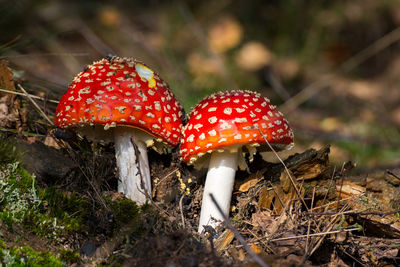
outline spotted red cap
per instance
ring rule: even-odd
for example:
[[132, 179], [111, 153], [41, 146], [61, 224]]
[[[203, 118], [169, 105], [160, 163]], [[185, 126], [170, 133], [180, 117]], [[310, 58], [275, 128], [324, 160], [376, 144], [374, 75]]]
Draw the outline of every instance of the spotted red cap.
[[179, 142], [182, 123], [181, 117], [182, 109], [180, 104], [167, 85], [155, 72], [141, 62], [132, 59], [122, 58], [112, 58], [101, 60], [92, 64], [76, 76], [67, 91], [61, 98], [56, 110], [55, 123], [58, 127], [63, 128], [103, 124], [105, 129], [116, 126], [129, 126], [138, 128], [147, 132], [171, 146], [176, 146]]
[[236, 145], [251, 145], [255, 146], [266, 144], [265, 138], [276, 150], [287, 149], [293, 145], [293, 134], [289, 126], [287, 121], [283, 116], [269, 100], [254, 92], [248, 91], [231, 91], [217, 93], [207, 97], [197, 104], [192, 111], [190, 115], [189, 120], [183, 131], [180, 152], [181, 157], [185, 162], [192, 163], [200, 156], [207, 152], [226, 147], [233, 147]]

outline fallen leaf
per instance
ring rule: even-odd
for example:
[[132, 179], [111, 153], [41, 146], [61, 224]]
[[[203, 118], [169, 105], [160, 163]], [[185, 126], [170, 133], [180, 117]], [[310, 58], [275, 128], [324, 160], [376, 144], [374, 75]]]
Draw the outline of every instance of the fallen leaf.
[[263, 179], [263, 178], [255, 178], [247, 180], [245, 182], [240, 185], [238, 191], [243, 192], [247, 192], [250, 188], [254, 187], [257, 183]]
[[[3, 127], [15, 129], [19, 129], [22, 123], [19, 114], [20, 107], [19, 102], [15, 97], [15, 95], [7, 93], [0, 92], [0, 126]], [[0, 88], [10, 90], [14, 92], [15, 88], [12, 71], [8, 66], [8, 61], [4, 60], [0, 60]]]
[[263, 45], [262, 43], [253, 41], [247, 43], [240, 49], [236, 55], [235, 60], [237, 65], [241, 68], [248, 71], [255, 71], [261, 69], [261, 68], [270, 64], [272, 55], [268, 48]]
[[336, 131], [345, 127], [345, 125], [339, 118], [335, 117], [328, 117], [324, 119], [323, 119], [320, 124], [321, 129], [325, 130], [326, 131]]
[[230, 229], [226, 229], [218, 238], [215, 242], [215, 246], [217, 250], [218, 251], [219, 251], [225, 248], [231, 243], [234, 238], [234, 234]]
[[344, 181], [338, 180], [336, 185], [337, 195], [338, 196], [342, 199], [354, 196], [359, 196], [365, 193], [366, 189], [363, 187], [355, 184], [349, 181]]
[[250, 247], [253, 251], [254, 252], [257, 254], [259, 254], [263, 252], [263, 251], [258, 245], [254, 244], [253, 243]]
[[100, 22], [106, 26], [111, 27], [119, 27], [119, 26], [121, 23], [121, 14], [117, 8], [110, 6], [108, 6], [101, 9], [100, 8], [99, 14], [99, 18]]
[[276, 228], [276, 224], [279, 224], [278, 220], [276, 220], [276, 217], [271, 216], [270, 212], [266, 211], [259, 211], [257, 212], [252, 214], [251, 221], [251, 225], [257, 229], [257, 228], [261, 230], [269, 235], [272, 233], [271, 231]]
[[199, 76], [203, 75], [219, 73], [220, 71], [217, 60], [214, 58], [206, 57], [196, 52], [191, 54], [187, 57], [187, 63], [189, 67], [191, 73], [195, 76]]
[[258, 207], [262, 209], [272, 209], [277, 214], [281, 214], [284, 209], [287, 208], [288, 203], [294, 204], [293, 199], [299, 199], [296, 190], [293, 186], [294, 182], [298, 192], [300, 193], [302, 198], [304, 195], [304, 190], [298, 183], [295, 176], [292, 176], [293, 182], [292, 181], [286, 171], [282, 171], [280, 178], [280, 184], [276, 185], [271, 188], [265, 186], [261, 188], [259, 192], [259, 196]]
[[213, 25], [210, 29], [208, 33], [208, 42], [210, 46], [213, 50], [217, 52], [222, 53], [238, 45], [242, 39], [243, 31], [242, 27], [238, 21], [232, 17], [228, 16], [217, 21], [217, 23]]
[[60, 145], [59, 144], [52, 136], [48, 135], [46, 135], [44, 142], [45, 145], [48, 146], [53, 147], [57, 149], [60, 149]]

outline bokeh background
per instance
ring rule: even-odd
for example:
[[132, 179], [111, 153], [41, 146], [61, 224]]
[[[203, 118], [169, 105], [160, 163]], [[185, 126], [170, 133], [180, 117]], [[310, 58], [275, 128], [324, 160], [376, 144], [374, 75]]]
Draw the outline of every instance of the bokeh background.
[[[14, 71], [14, 75], [30, 93], [50, 99], [57, 100], [66, 90], [73, 77], [87, 65], [109, 54], [140, 59], [158, 72], [168, 83], [187, 111], [206, 95], [216, 91], [232, 89], [246, 89], [257, 91], [272, 100], [286, 116], [294, 130], [296, 140], [295, 153], [312, 147], [319, 148], [326, 144], [332, 144], [331, 160], [338, 166], [349, 160], [357, 163], [361, 171], [400, 165], [400, 2], [395, 0], [311, 1], [299, 0], [259, 1], [238, 0], [204, 1], [98, 1], [90, 0], [84, 1], [16, 0], [12, 1], [0, 1], [0, 58], [8, 60]], [[50, 117], [54, 114], [55, 105], [47, 102], [39, 102]]]

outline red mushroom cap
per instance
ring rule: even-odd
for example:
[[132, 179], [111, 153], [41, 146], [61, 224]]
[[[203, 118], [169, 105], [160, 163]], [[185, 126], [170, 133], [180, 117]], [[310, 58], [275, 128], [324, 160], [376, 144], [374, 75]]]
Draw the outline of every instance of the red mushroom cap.
[[259, 145], [266, 144], [265, 137], [270, 144], [278, 150], [290, 148], [293, 144], [293, 134], [289, 126], [287, 121], [283, 116], [269, 100], [254, 92], [248, 91], [232, 91], [217, 93], [207, 97], [196, 105], [189, 116], [189, 120], [183, 131], [180, 152], [180, 156], [186, 162], [192, 163], [200, 156], [207, 152], [235, 145]]
[[128, 126], [141, 129], [160, 139], [171, 146], [176, 146], [179, 142], [182, 123], [181, 117], [182, 113], [182, 107], [165, 82], [155, 72], [139, 61], [123, 58], [111, 58], [98, 61], [89, 66], [75, 77], [67, 91], [62, 97], [56, 110], [55, 123], [58, 127], [63, 128], [102, 124], [105, 129], [115, 126]]

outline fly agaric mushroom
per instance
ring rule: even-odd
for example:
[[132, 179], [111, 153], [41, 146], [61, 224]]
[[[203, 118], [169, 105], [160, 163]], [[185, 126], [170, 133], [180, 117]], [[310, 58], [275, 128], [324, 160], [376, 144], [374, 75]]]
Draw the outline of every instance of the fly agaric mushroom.
[[59, 128], [75, 128], [90, 139], [115, 143], [116, 158], [119, 175], [118, 191], [123, 193], [129, 198], [141, 205], [146, 202], [147, 196], [151, 196], [151, 183], [147, 151], [147, 147], [154, 145], [172, 147], [176, 146], [179, 142], [182, 125], [181, 115], [183, 111], [181, 106], [165, 82], [151, 69], [139, 61], [123, 58], [108, 58], [94, 63], [76, 76], [67, 91], [62, 97], [56, 110], [55, 123]]
[[293, 135], [287, 121], [275, 106], [271, 105], [269, 100], [254, 92], [248, 91], [232, 91], [217, 93], [207, 97], [197, 104], [190, 114], [188, 122], [184, 128], [181, 141], [180, 154], [182, 160], [189, 164], [201, 164], [209, 160], [208, 170], [204, 190], [198, 232], [202, 232], [205, 225], [215, 226], [219, 223], [212, 219], [223, 220], [216, 207], [209, 196], [213, 195], [226, 216], [228, 216], [235, 175], [237, 166], [246, 167], [243, 155], [244, 150], [250, 152], [251, 156], [256, 153], [256, 147], [266, 150], [270, 150], [265, 140], [276, 150], [290, 149], [293, 145]]

